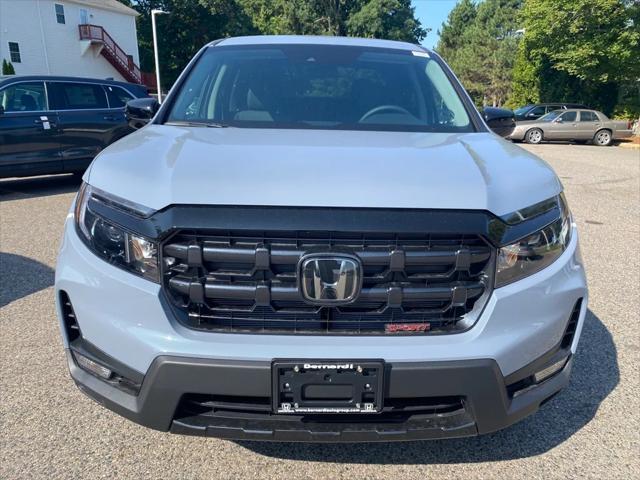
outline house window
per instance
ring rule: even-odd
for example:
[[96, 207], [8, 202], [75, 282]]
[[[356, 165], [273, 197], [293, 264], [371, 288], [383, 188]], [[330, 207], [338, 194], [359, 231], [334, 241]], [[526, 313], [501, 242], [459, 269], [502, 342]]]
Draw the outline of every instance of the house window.
[[19, 48], [19, 44], [16, 42], [8, 42], [9, 49], [11, 62], [14, 63], [21, 63], [21, 57]]
[[61, 24], [65, 24], [65, 20], [64, 7], [62, 4], [55, 4], [55, 10], [57, 23]]

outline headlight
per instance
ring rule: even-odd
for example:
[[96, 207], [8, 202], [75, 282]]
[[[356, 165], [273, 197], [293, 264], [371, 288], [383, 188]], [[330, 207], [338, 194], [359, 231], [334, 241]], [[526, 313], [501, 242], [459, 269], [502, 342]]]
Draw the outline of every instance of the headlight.
[[496, 287], [500, 287], [533, 274], [550, 265], [563, 253], [569, 244], [571, 231], [571, 217], [563, 196], [559, 195], [556, 200], [561, 216], [555, 221], [536, 232], [514, 243], [501, 247], [498, 251], [496, 278]]
[[144, 237], [128, 231], [116, 224], [100, 216], [91, 210], [89, 203], [92, 198], [96, 201], [100, 201], [111, 206], [126, 211], [132, 211], [132, 204], [117, 198], [83, 183], [78, 194], [75, 209], [75, 220], [78, 232], [89, 248], [97, 255], [107, 262], [138, 275], [155, 282], [159, 282], [158, 257], [158, 249], [156, 243]]

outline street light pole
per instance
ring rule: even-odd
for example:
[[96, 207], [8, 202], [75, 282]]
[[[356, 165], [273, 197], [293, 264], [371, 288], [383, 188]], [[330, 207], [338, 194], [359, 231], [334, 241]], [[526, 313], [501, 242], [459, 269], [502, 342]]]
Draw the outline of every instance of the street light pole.
[[158, 97], [158, 102], [162, 104], [162, 94], [160, 78], [159, 59], [158, 49], [157, 45], [156, 24], [156, 20], [155, 18], [157, 14], [166, 14], [170, 13], [162, 10], [156, 9], [152, 9], [151, 13], [152, 27], [153, 44], [154, 50], [154, 57], [156, 74], [156, 78]]

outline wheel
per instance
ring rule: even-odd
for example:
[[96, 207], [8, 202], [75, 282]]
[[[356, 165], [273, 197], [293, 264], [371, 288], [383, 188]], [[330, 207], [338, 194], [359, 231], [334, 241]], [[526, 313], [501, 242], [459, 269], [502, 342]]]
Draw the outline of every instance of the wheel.
[[525, 138], [526, 143], [533, 144], [538, 144], [542, 141], [543, 137], [543, 133], [540, 129], [536, 128], [530, 130], [526, 133]]
[[611, 145], [612, 141], [612, 136], [610, 130], [599, 130], [595, 135], [593, 141], [594, 144], [600, 146], [607, 146]]

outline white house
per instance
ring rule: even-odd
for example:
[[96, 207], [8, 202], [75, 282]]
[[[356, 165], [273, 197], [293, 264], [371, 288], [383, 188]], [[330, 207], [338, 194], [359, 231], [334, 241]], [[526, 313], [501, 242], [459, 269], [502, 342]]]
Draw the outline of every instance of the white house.
[[11, 61], [18, 75], [40, 74], [81, 76], [99, 78], [109, 78], [141, 83], [136, 26], [137, 12], [115, 0], [0, 0], [0, 62], [4, 59]]

